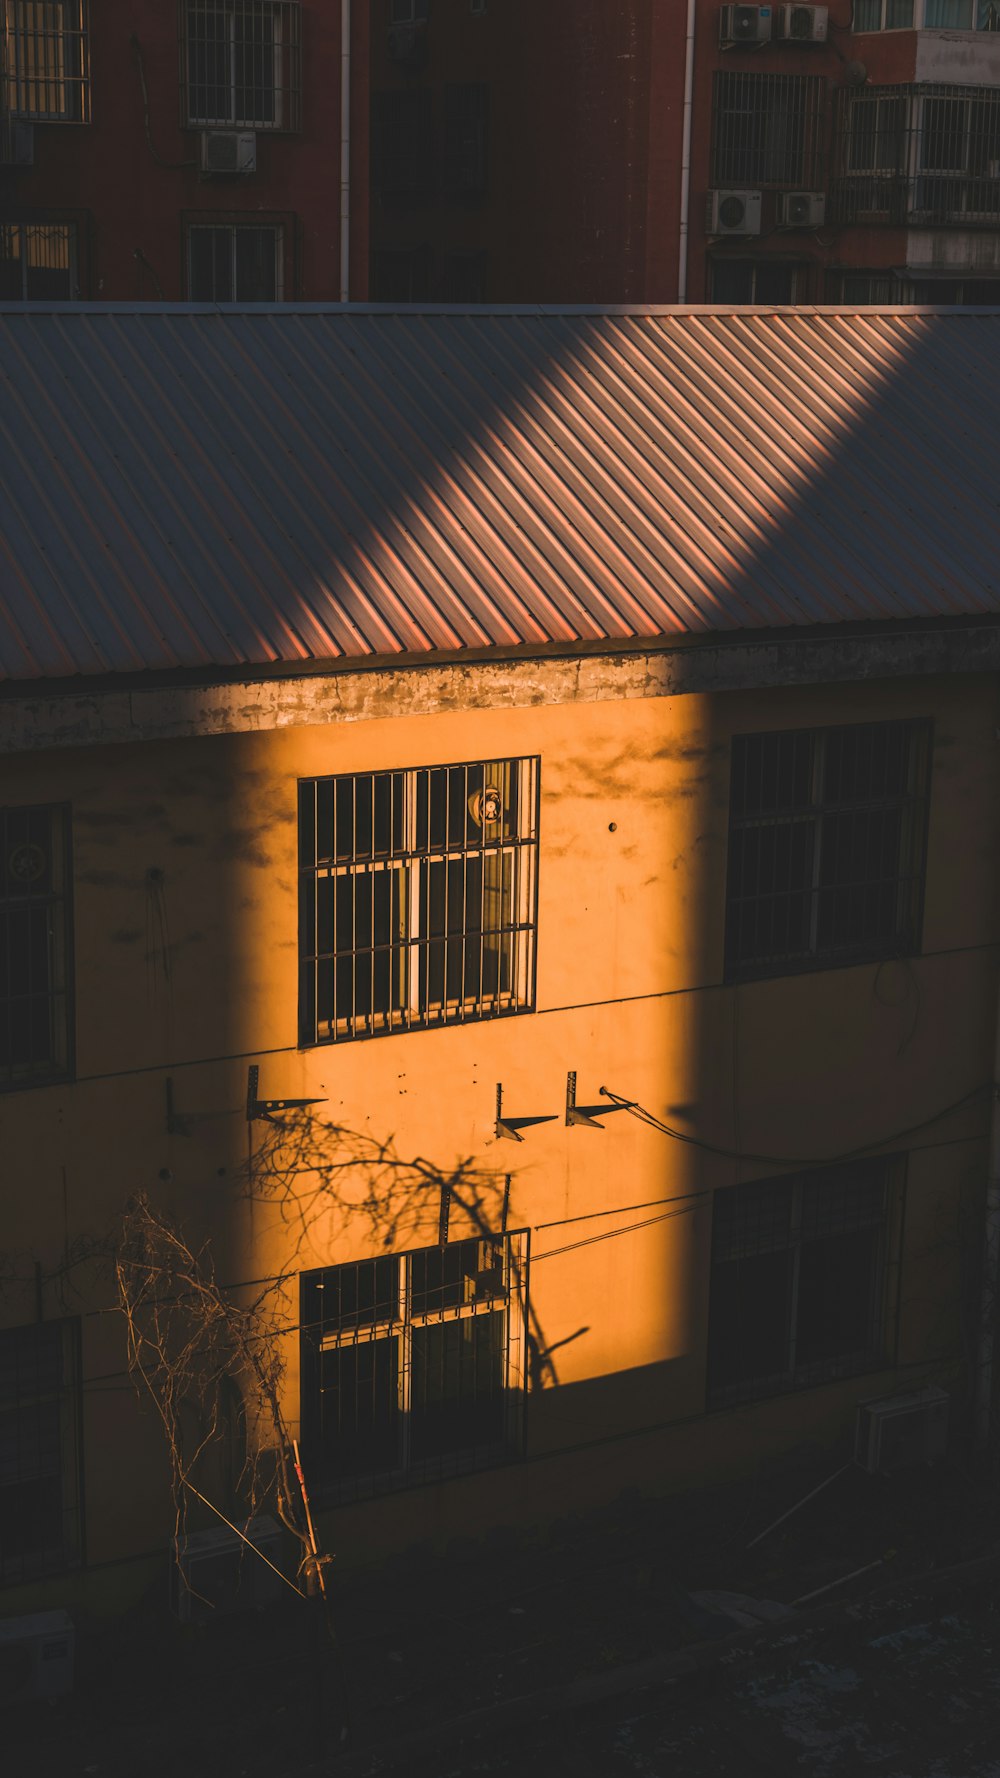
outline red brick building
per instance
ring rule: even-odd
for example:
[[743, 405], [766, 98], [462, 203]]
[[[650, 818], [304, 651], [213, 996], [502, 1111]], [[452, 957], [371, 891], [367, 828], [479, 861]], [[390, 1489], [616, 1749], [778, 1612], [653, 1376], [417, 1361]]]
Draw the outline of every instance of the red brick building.
[[1000, 296], [1000, 14], [995, 0], [831, 0], [831, 5], [722, 5], [710, 0], [502, 0], [373, 0], [371, 16], [372, 118], [372, 295], [383, 300], [664, 302], [991, 301]]
[[[0, 127], [0, 292], [6, 299], [336, 300], [346, 291], [363, 298], [367, 279], [367, 3], [356, 0], [345, 29], [338, 0], [0, 0], [4, 55], [3, 110]], [[347, 92], [352, 149], [344, 153], [341, 97]]]

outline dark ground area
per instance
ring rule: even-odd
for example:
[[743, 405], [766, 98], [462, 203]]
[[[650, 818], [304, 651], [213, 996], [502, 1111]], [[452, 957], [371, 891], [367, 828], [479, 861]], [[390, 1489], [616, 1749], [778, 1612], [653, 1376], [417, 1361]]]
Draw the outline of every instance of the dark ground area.
[[[349, 1572], [332, 1584], [340, 1652], [333, 1657], [313, 1605], [289, 1595], [282, 1607], [181, 1626], [166, 1614], [166, 1579], [124, 1623], [101, 1627], [79, 1623], [75, 1695], [48, 1705], [9, 1707], [0, 1718], [4, 1773], [106, 1778], [276, 1778], [344, 1764], [331, 1758], [345, 1688], [354, 1729], [350, 1774], [403, 1770], [412, 1778], [443, 1778], [464, 1773], [618, 1775], [879, 1772], [895, 1778], [1000, 1778], [1000, 1586], [990, 1578], [945, 1585], [936, 1603], [914, 1591], [915, 1578], [1000, 1551], [998, 1487], [947, 1464], [885, 1478], [851, 1468], [752, 1551], [747, 1541], [833, 1470], [810, 1465], [747, 1483], [654, 1499], [626, 1495], [602, 1512], [566, 1518], [536, 1533], [514, 1532], [453, 1544], [442, 1554], [419, 1547], [375, 1570]], [[809, 1603], [761, 1639], [748, 1632], [731, 1646], [737, 1623], [692, 1603], [691, 1591], [722, 1589], [788, 1604], [871, 1563], [868, 1572]], [[521, 1697], [579, 1683], [588, 1690], [617, 1685], [620, 1696], [561, 1710], [552, 1699], [529, 1722], [505, 1723]], [[634, 1685], [633, 1664], [702, 1644], [698, 1670], [668, 1684]], [[393, 1741], [425, 1732], [439, 1739], [390, 1754]], [[455, 1728], [456, 1718], [498, 1707], [487, 1723]], [[847, 1608], [875, 1586], [882, 1594], [851, 1616]], [[820, 1629], [808, 1628], [821, 1605], [829, 1608]]]

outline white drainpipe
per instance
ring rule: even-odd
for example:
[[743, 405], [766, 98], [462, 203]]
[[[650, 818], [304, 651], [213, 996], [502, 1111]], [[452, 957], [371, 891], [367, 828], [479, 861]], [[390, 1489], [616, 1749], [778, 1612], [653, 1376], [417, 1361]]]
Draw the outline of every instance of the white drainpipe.
[[340, 301], [345, 303], [350, 300], [350, 91], [351, 65], [351, 0], [341, 0], [341, 80], [340, 103], [341, 126], [340, 165]]
[[985, 1213], [984, 1242], [976, 1396], [976, 1443], [980, 1450], [986, 1450], [992, 1443], [993, 1377], [998, 1315], [1000, 1311], [1000, 995], [998, 1005], [993, 1078]]
[[677, 300], [683, 304], [687, 299], [688, 228], [689, 216], [695, 37], [696, 0], [688, 0], [685, 51], [685, 77], [682, 138]]

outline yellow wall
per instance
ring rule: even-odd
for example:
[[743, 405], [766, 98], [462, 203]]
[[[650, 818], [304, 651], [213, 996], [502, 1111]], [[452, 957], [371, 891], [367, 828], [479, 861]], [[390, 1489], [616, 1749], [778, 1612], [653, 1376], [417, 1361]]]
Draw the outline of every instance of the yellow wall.
[[[262, 1191], [248, 1195], [247, 1063], [259, 1062], [261, 1095], [321, 1098], [318, 1116], [449, 1169], [463, 1158], [512, 1183], [511, 1228], [532, 1228], [532, 1310], [559, 1377], [529, 1408], [529, 1464], [342, 1513], [339, 1534], [358, 1552], [522, 1512], [558, 1511], [566, 1490], [612, 1493], [633, 1478], [663, 1488], [763, 1461], [808, 1439], [836, 1439], [860, 1396], [924, 1378], [959, 1359], [959, 1227], [974, 1227], [984, 1165], [985, 1097], [895, 1145], [910, 1150], [898, 1343], [903, 1370], [703, 1418], [711, 1209], [703, 1199], [684, 1214], [546, 1260], [548, 1250], [642, 1219], [631, 1207], [776, 1171], [703, 1154], [615, 1113], [602, 1132], [564, 1126], [566, 1070], [576, 1069], [580, 1102], [596, 1102], [603, 1084], [726, 1148], [812, 1157], [848, 1151], [919, 1122], [990, 1078], [997, 991], [997, 715], [992, 681], [948, 678], [413, 716], [249, 734], [33, 754], [7, 760], [2, 802], [73, 804], [77, 1081], [0, 1098], [5, 1249], [17, 1279], [0, 1298], [4, 1326], [34, 1319], [33, 1261], [43, 1266], [45, 1315], [83, 1313], [87, 1548], [92, 1566], [161, 1547], [171, 1525], [165, 1458], [153, 1415], [129, 1390], [110, 1280], [87, 1265], [54, 1276], [76, 1240], [112, 1229], [128, 1195], [142, 1189], [215, 1250], [220, 1277], [261, 1278], [295, 1260], [301, 1268], [377, 1254], [383, 1231], [335, 1206], [301, 1227]], [[536, 753], [541, 757], [537, 1012], [522, 1017], [303, 1050], [297, 1047], [296, 778]], [[923, 956], [727, 987], [722, 986], [729, 743], [737, 732], [909, 716], [935, 719]], [[438, 1198], [404, 1203], [393, 1241], [398, 1251], [436, 1241]], [[495, 1082], [511, 1116], [556, 1114], [515, 1145], [493, 1135]], [[168, 1074], [188, 1133], [167, 1133], [164, 1094]], [[287, 1338], [289, 1413], [296, 1414], [297, 1341]]]

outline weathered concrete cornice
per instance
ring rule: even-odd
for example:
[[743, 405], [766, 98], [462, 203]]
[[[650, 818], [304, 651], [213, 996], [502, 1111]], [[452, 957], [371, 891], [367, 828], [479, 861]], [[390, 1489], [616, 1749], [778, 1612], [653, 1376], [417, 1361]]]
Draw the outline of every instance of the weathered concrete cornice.
[[460, 711], [674, 696], [744, 689], [1000, 670], [1000, 624], [808, 635], [791, 638], [741, 638], [633, 651], [608, 650], [587, 654], [389, 664], [334, 672], [210, 684], [133, 685], [120, 688], [9, 691], [0, 701], [0, 753], [141, 742]]

